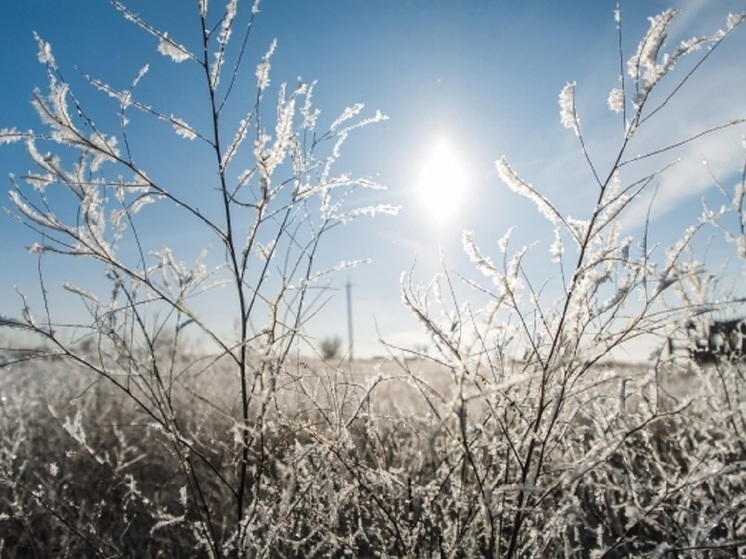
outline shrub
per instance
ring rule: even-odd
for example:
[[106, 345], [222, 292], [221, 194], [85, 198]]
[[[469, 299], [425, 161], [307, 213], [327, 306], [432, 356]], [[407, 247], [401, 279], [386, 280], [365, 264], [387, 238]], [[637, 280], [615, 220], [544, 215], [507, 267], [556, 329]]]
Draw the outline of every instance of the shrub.
[[[36, 520], [43, 511], [55, 529], [71, 533], [65, 552], [109, 555], [171, 553], [171, 547], [158, 547], [159, 537], [168, 532], [184, 548], [215, 556], [249, 553], [251, 549], [271, 549], [284, 522], [265, 506], [271, 501], [286, 515], [296, 507], [294, 491], [275, 484], [293, 471], [279, 463], [282, 445], [291, 445], [297, 425], [285, 425], [277, 400], [287, 368], [305, 342], [305, 323], [321, 305], [317, 294], [334, 271], [358, 264], [342, 262], [329, 271], [316, 266], [317, 253], [332, 229], [362, 216], [396, 212], [392, 206], [357, 206], [351, 192], [380, 187], [371, 181], [334, 170], [350, 132], [385, 119], [379, 111], [365, 117], [363, 104], [352, 105], [326, 124], [312, 102], [314, 82], [269, 86], [274, 41], [257, 66], [247, 66], [246, 48], [259, 2], [243, 13], [235, 0], [221, 8], [198, 2], [196, 36], [180, 38], [151, 26], [118, 0], [113, 6], [142, 32], [157, 39], [160, 54], [180, 65], [186, 86], [201, 90], [201, 105], [180, 116], [149, 103], [141, 89], [150, 68], [146, 64], [127, 88], [120, 89], [95, 76], [84, 76], [97, 95], [111, 98], [119, 126], [107, 131], [79, 93], [73, 90], [48, 43], [38, 36], [39, 58], [47, 72], [48, 92], [34, 91], [33, 103], [45, 130], [40, 132], [0, 131], [0, 143], [24, 141], [34, 169], [20, 180], [12, 178], [13, 217], [41, 235], [30, 250], [39, 256], [39, 282], [45, 296], [45, 269], [50, 260], [59, 256], [85, 261], [109, 286], [66, 283], [63, 288], [78, 298], [88, 317], [76, 324], [60, 318], [46, 298], [40, 316], [23, 295], [21, 316], [2, 319], [2, 325], [40, 337], [48, 350], [40, 355], [64, 359], [65, 366], [95, 374], [90, 382], [123, 407], [96, 418], [96, 407], [75, 409], [46, 420], [74, 427], [46, 434], [61, 447], [88, 455], [87, 462], [63, 467], [87, 469], [102, 490], [88, 493], [73, 479], [43, 484], [48, 461], [30, 464], [12, 452], [2, 468], [14, 519], [27, 518], [26, 531], [7, 544], [18, 549], [47, 549]], [[203, 250], [192, 265], [184, 264], [173, 248], [159, 244], [174, 230], [188, 231], [201, 227], [205, 244], [219, 246], [224, 262]], [[163, 173], [162, 168], [178, 173], [185, 156], [212, 163], [198, 173], [207, 182], [198, 194]], [[156, 172], [138, 164], [145, 158], [140, 143], [170, 130]], [[117, 440], [139, 460], [121, 463], [110, 448]], [[216, 323], [202, 309], [217, 304], [232, 309]], [[100, 419], [113, 430], [94, 442], [89, 428]], [[231, 387], [223, 401], [209, 399], [218, 379]], [[156, 206], [163, 229], [158, 231], [143, 217]], [[198, 359], [192, 350], [196, 341], [214, 357]], [[54, 375], [63, 375], [63, 367], [41, 362]], [[236, 325], [236, 335], [224, 331], [225, 320]], [[131, 422], [138, 428], [118, 430]]]
[[334, 359], [338, 357], [340, 349], [342, 342], [341, 338], [337, 336], [338, 337], [328, 337], [321, 340], [320, 345], [321, 355], [324, 360], [327, 361]]
[[[652, 365], [632, 369], [612, 362], [615, 352], [642, 337], [656, 337], [662, 342], [693, 316], [731, 309], [741, 301], [736, 295], [713, 301], [714, 276], [691, 253], [694, 241], [707, 224], [718, 225], [736, 217], [740, 229], [729, 238], [743, 242], [743, 176], [733, 190], [720, 187], [728, 199], [718, 213], [706, 209], [701, 222], [685, 230], [682, 239], [663, 253], [649, 237], [647, 221], [639, 238], [622, 237], [622, 220], [634, 200], [664, 175], [668, 164], [646, 175], [634, 167], [703, 136], [745, 122], [741, 118], [672, 142], [665, 138], [646, 155], [631, 154], [635, 141], [668, 107], [669, 103], [730, 34], [743, 23], [743, 15], [730, 15], [725, 30], [686, 41], [671, 51], [664, 44], [667, 31], [679, 12], [670, 9], [651, 19], [650, 29], [628, 61], [622, 58], [620, 24], [620, 65], [627, 74], [607, 100], [623, 123], [615, 137], [619, 147], [606, 167], [590, 155], [575, 98], [576, 83], [566, 84], [559, 96], [561, 123], [576, 136], [582, 158], [591, 173], [595, 194], [582, 218], [564, 216], [540, 190], [523, 180], [503, 156], [496, 164], [499, 177], [514, 192], [530, 200], [555, 231], [549, 256], [557, 265], [559, 287], [545, 277], [535, 277], [526, 264], [536, 247], [511, 248], [510, 231], [500, 239], [498, 260], [484, 254], [472, 232], [463, 233], [463, 247], [483, 281], [459, 274], [468, 288], [489, 301], [482, 309], [460, 301], [454, 273], [446, 270], [424, 288], [402, 275], [403, 300], [439, 349], [433, 360], [451, 371], [451, 393], [438, 392], [416, 370], [408, 371], [433, 411], [430, 419], [441, 433], [430, 483], [439, 489], [426, 502], [440, 528], [442, 554], [511, 557], [538, 556], [604, 557], [705, 555], [736, 556], [745, 543], [741, 526], [746, 512], [741, 494], [745, 483], [742, 404], [735, 404], [744, 367], [742, 362], [724, 362], [707, 369], [683, 365], [672, 356], [658, 354]], [[671, 70], [684, 59], [698, 56], [677, 79]], [[677, 383], [686, 383], [690, 389], [673, 397]]]

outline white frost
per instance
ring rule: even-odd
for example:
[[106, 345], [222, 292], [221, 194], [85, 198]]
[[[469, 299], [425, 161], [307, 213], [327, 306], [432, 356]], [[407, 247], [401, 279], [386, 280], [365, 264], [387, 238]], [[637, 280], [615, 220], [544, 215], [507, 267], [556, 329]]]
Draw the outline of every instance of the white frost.
[[554, 228], [554, 241], [550, 247], [550, 254], [552, 262], [561, 262], [564, 250], [559, 228]]
[[173, 60], [178, 63], [182, 62], [190, 58], [190, 55], [186, 48], [176, 43], [168, 38], [168, 33], [164, 33], [161, 37], [158, 47], [158, 51], [165, 56], [169, 56]]
[[0, 130], [0, 145], [7, 143], [12, 143], [23, 139], [31, 133], [24, 134], [20, 132], [14, 128], [4, 128]]
[[617, 113], [623, 112], [625, 99], [624, 92], [621, 88], [615, 88], [611, 90], [608, 99], [608, 105], [609, 109]]
[[742, 12], [740, 13], [730, 13], [727, 18], [727, 30], [730, 31], [736, 27], [741, 24], [746, 16], [746, 13]]
[[567, 83], [560, 93], [559, 98], [561, 122], [565, 128], [573, 129], [578, 136], [579, 134], [579, 121], [575, 106], [575, 82]]
[[277, 46], [277, 40], [273, 39], [266, 53], [263, 58], [262, 62], [258, 64], [256, 70], [257, 86], [260, 92], [266, 89], [269, 85], [269, 80], [270, 60]]
[[496, 163], [496, 167], [501, 180], [512, 190], [530, 200], [534, 203], [542, 214], [551, 222], [556, 225], [560, 220], [560, 215], [554, 207], [529, 184], [522, 180], [513, 170], [509, 165], [505, 157], [501, 157]]
[[50, 43], [43, 41], [34, 31], [34, 38], [36, 39], [39, 49], [37, 55], [39, 62], [43, 64], [50, 64], [53, 68], [56, 64], [52, 51]]
[[173, 126], [174, 130], [177, 135], [190, 140], [194, 140], [197, 136], [196, 132], [184, 121], [181, 119], [171, 116], [170, 120]]

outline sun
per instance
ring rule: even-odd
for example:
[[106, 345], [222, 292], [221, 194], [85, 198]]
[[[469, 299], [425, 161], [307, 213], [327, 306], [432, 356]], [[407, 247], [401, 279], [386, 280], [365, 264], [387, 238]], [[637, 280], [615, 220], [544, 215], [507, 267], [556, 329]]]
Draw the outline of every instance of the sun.
[[446, 135], [440, 135], [434, 138], [423, 159], [416, 185], [417, 208], [422, 212], [422, 217], [436, 227], [442, 227], [452, 222], [461, 209], [467, 184], [467, 177], [461, 157]]

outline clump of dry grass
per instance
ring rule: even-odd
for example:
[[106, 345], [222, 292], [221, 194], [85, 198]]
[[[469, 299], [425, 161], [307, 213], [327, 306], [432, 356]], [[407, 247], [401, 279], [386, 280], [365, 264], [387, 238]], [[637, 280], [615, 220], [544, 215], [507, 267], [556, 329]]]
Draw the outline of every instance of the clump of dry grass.
[[[485, 531], [485, 492], [489, 492], [494, 514], [510, 512], [510, 496], [525, 490], [542, 497], [526, 515], [544, 532], [529, 532], [536, 554], [583, 556], [592, 549], [605, 548], [607, 557], [643, 556], [659, 551], [671, 554], [689, 553], [709, 542], [725, 554], [741, 545], [739, 518], [745, 513], [741, 496], [746, 488], [746, 455], [738, 425], [715, 421], [713, 411], [722, 407], [728, 382], [736, 382], [744, 372], [733, 366], [697, 371], [698, 384], [710, 386], [685, 397], [665, 394], [673, 369], [662, 384], [650, 369], [599, 370], [595, 384], [571, 396], [553, 449], [540, 486], [521, 489], [501, 483], [505, 465], [495, 461], [510, 450], [510, 439], [502, 429], [510, 426], [487, 404], [469, 411], [467, 449], [458, 435], [460, 416], [414, 390], [404, 397], [402, 375], [391, 362], [382, 370], [317, 368], [306, 364], [282, 376], [286, 387], [306, 385], [278, 399], [263, 431], [265, 454], [251, 456], [264, 489], [255, 493], [257, 548], [274, 557], [340, 553], [425, 557], [439, 554], [490, 553], [489, 531]], [[210, 555], [201, 547], [196, 514], [185, 507], [181, 463], [166, 435], [104, 384], [81, 372], [62, 371], [58, 362], [25, 364], [4, 377], [3, 450], [0, 508], [5, 557], [55, 553], [71, 556]], [[235, 436], [225, 412], [183, 390], [184, 424], [214, 471], [227, 476], [235, 465], [223, 460]], [[220, 503], [229, 498], [220, 484], [207, 485], [215, 536], [230, 537], [230, 514], [220, 515]], [[436, 380], [446, 372], [420, 362], [418, 378]], [[213, 396], [231, 400], [217, 372]], [[620, 409], [618, 386], [623, 379], [629, 388], [627, 405]], [[470, 455], [480, 466], [474, 472], [467, 466]]]

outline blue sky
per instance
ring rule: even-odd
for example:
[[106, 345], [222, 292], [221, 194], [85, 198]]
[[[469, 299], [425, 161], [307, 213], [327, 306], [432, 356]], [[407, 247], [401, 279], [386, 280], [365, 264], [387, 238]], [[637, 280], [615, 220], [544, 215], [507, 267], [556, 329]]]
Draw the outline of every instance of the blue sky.
[[[591, 153], [601, 168], [607, 168], [621, 134], [619, 117], [606, 108], [607, 93], [618, 84], [619, 66], [614, 1], [422, 0], [264, 0], [248, 50], [252, 70], [274, 37], [279, 42], [272, 60], [272, 87], [284, 81], [319, 80], [313, 97], [327, 123], [353, 102], [365, 102], [367, 114], [380, 110], [390, 119], [352, 134], [337, 169], [372, 178], [389, 188], [369, 200], [403, 206], [399, 215], [359, 221], [332, 233], [320, 255], [322, 267], [343, 259], [370, 258], [372, 263], [338, 275], [332, 297], [313, 325], [313, 336], [346, 335], [344, 285], [349, 280], [353, 286], [356, 354], [382, 354], [377, 332], [392, 344], [423, 343], [416, 321], [399, 304], [399, 273], [412, 270], [416, 282], [426, 282], [439, 268], [441, 253], [449, 267], [476, 278], [461, 248], [461, 230], [472, 229], [486, 252], [496, 253], [496, 241], [512, 226], [516, 244], [538, 242], [534, 273], [551, 277], [557, 271], [546, 265], [552, 231], [532, 207], [500, 182], [493, 163], [504, 154], [519, 173], [567, 213], [580, 218], [590, 210], [592, 184], [573, 133], [560, 125], [557, 95], [567, 81], [576, 81], [578, 110]], [[80, 99], [105, 113], [103, 97], [86, 86], [76, 69], [124, 88], [147, 62], [152, 67], [140, 90], [151, 103], [178, 115], [189, 111], [199, 100], [181, 70], [157, 52], [157, 41], [123, 19], [108, 2], [27, 0], [0, 4], [0, 128], [40, 128], [30, 100], [34, 87], [45, 88], [45, 71], [37, 61], [33, 30], [51, 44], [58, 62]], [[726, 44], [635, 146], [642, 153], [664, 138], [676, 139], [713, 124], [746, 116], [745, 34], [743, 29]], [[742, 159], [743, 125], [664, 156], [683, 160], [659, 181], [651, 231], [662, 243], [672, 242], [699, 214], [701, 197], [713, 193], [703, 160], [721, 177], [732, 179]], [[670, 38], [671, 45], [693, 34], [723, 28], [727, 12], [746, 9], [746, 2], [730, 0], [629, 0], [622, 2], [625, 61], [647, 29], [647, 18], [670, 6], [684, 8]], [[0, 248], [3, 258], [0, 286], [0, 315], [17, 315], [21, 306], [13, 290], [17, 285], [38, 305], [36, 259], [22, 249], [39, 238], [3, 214], [0, 218]], [[124, 2], [150, 23], [186, 45], [195, 29], [196, 3], [177, 0]], [[445, 208], [422, 200], [418, 184], [428, 168], [448, 157], [462, 171]], [[154, 172], [188, 184], [199, 179], [187, 146], [180, 164], [161, 170], [157, 135], [143, 139]], [[9, 173], [23, 174], [31, 167], [20, 144], [0, 148], [0, 175], [7, 190]], [[86, 266], [50, 260], [46, 280], [51, 285], [67, 279], [89, 280]], [[201, 240], [190, 230], [161, 234], [189, 262]], [[630, 232], [639, 226], [649, 204], [642, 199], [625, 220]], [[59, 313], [74, 312], [61, 303]], [[209, 308], [219, 321], [221, 310]], [[250, 2], [239, 3], [246, 13]]]

